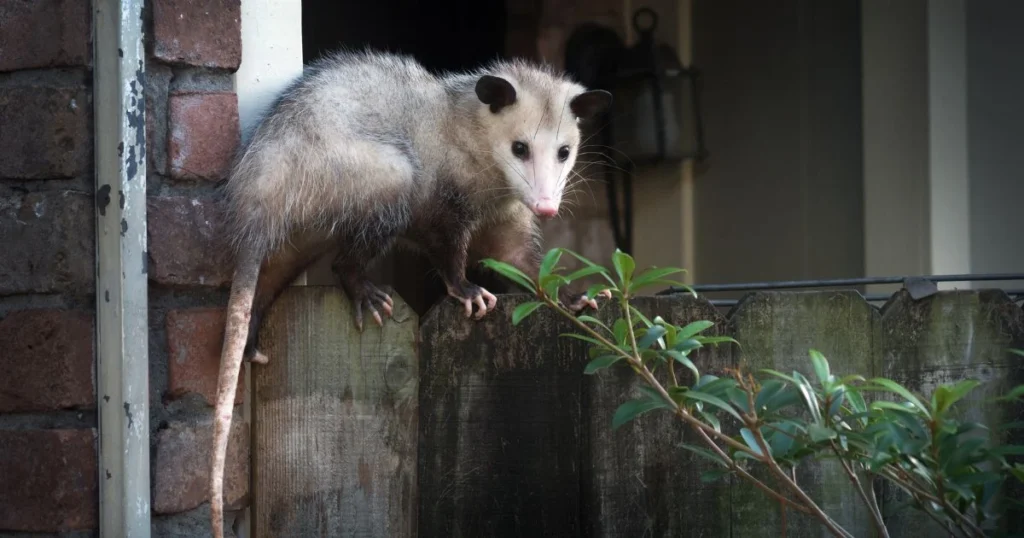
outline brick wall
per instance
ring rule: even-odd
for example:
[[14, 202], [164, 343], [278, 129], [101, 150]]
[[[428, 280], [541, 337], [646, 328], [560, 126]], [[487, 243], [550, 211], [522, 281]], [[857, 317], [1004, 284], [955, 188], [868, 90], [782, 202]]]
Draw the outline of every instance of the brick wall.
[[[240, 0], [150, 0], [147, 4], [147, 133], [149, 145], [148, 198], [150, 309], [151, 422], [153, 429], [152, 473], [154, 534], [158, 536], [208, 536], [208, 466], [212, 427], [212, 412], [227, 297], [233, 261], [221, 241], [219, 216], [214, 198], [214, 184], [225, 177], [233, 154], [240, 140], [238, 110], [232, 77], [241, 60]], [[248, 482], [248, 434], [241, 417], [235, 420], [229, 447], [226, 483], [226, 509], [240, 508], [246, 503]]]
[[37, 531], [40, 535], [87, 536], [97, 527], [97, 442], [94, 367], [94, 240], [90, 16], [89, 3], [76, 0], [38, 0], [33, 2], [2, 0], [0, 4], [0, 536]]
[[[74, 0], [0, 0], [0, 293], [0, 537], [35, 531], [42, 536], [94, 536], [98, 526], [94, 292], [95, 275], [93, 191], [91, 3]], [[153, 516], [154, 536], [208, 536], [206, 483], [213, 396], [232, 261], [220, 243], [212, 186], [224, 176], [239, 138], [237, 103], [231, 79], [241, 60], [239, 0], [152, 0], [146, 5], [149, 270]], [[231, 439], [226, 492], [228, 507], [241, 507], [246, 501], [248, 445], [245, 425], [238, 419]]]

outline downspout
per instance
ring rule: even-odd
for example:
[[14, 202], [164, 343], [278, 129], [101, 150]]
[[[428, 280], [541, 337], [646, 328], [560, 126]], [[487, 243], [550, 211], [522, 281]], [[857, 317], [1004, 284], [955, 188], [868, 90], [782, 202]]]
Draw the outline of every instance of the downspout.
[[100, 535], [105, 538], [148, 538], [150, 534], [150, 451], [149, 424], [146, 171], [144, 76], [145, 55], [142, 19], [143, 0], [93, 0], [94, 56], [94, 105], [96, 212], [96, 311], [97, 373]]

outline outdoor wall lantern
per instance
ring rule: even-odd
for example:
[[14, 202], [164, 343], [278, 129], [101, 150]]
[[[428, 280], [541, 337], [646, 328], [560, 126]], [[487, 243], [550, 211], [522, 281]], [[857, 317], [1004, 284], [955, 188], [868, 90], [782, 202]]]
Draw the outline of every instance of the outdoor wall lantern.
[[[592, 137], [583, 151], [590, 155], [598, 155], [604, 162], [603, 171], [608, 194], [610, 215], [616, 247], [630, 253], [632, 245], [632, 179], [636, 167], [681, 162], [690, 159], [700, 161], [706, 157], [699, 103], [699, 71], [691, 66], [683, 66], [672, 48], [656, 41], [654, 34], [658, 21], [658, 15], [648, 7], [635, 11], [632, 21], [637, 35], [637, 42], [628, 48], [613, 29], [589, 22], [575, 28], [566, 45], [566, 69], [587, 86], [605, 89], [613, 94], [613, 105], [595, 125], [596, 133], [585, 133], [585, 137]], [[622, 207], [624, 215], [619, 215], [618, 183], [622, 188]]]

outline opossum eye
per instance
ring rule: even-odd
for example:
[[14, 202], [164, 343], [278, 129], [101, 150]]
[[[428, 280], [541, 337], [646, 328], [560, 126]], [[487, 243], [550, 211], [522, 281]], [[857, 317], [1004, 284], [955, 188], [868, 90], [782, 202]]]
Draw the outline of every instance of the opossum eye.
[[527, 145], [523, 142], [519, 141], [514, 141], [511, 149], [514, 156], [521, 159], [525, 160], [529, 154], [529, 149]]
[[569, 146], [563, 146], [559, 148], [557, 155], [559, 161], [564, 162], [568, 159], [570, 152]]

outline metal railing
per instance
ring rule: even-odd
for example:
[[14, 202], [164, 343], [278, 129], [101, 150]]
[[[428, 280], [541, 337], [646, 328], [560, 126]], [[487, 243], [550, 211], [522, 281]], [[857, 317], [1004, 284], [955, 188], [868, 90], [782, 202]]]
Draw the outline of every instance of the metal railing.
[[[846, 288], [871, 285], [901, 284], [904, 289], [908, 290], [914, 299], [920, 299], [938, 291], [936, 283], [943, 282], [1024, 281], [1024, 273], [990, 273], [986, 274], [958, 274], [915, 276], [865, 277], [855, 278], [797, 280], [695, 285], [691, 288], [699, 294], [720, 292], [778, 290], [783, 289]], [[862, 295], [868, 302], [883, 302], [889, 300], [892, 294], [875, 293]], [[739, 299], [708, 299], [711, 304], [717, 306], [733, 306], [738, 303]], [[1024, 298], [1024, 289], [1003, 290], [1013, 298]], [[668, 295], [687, 291], [678, 287], [670, 287], [657, 295]]]

